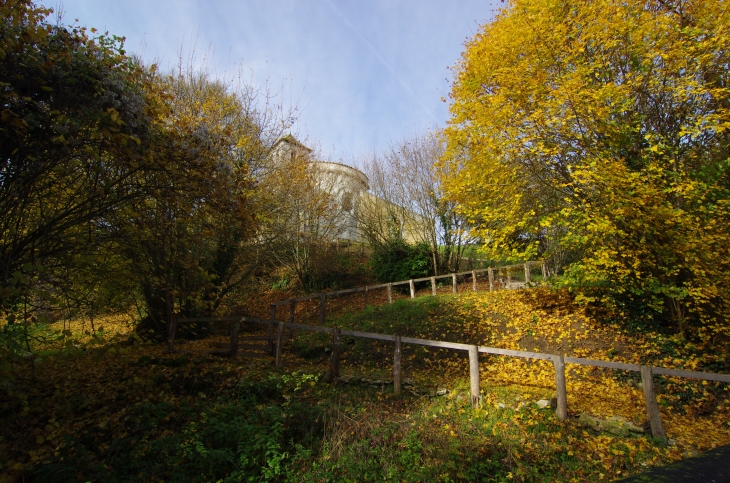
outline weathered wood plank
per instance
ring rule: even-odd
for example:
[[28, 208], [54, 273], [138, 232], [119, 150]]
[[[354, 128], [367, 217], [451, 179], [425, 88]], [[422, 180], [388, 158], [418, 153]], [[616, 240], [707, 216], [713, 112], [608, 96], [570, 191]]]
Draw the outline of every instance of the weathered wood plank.
[[271, 323], [268, 328], [268, 332], [267, 337], [268, 335], [269, 351], [269, 355], [274, 356], [274, 324], [276, 320], [276, 316], [277, 306], [272, 304], [270, 310], [270, 319]]
[[395, 341], [397, 336], [357, 331], [342, 329], [340, 332], [341, 336], [348, 336], [380, 340], [391, 341]]
[[481, 405], [480, 388], [480, 384], [479, 363], [478, 356], [479, 352], [477, 345], [469, 347], [470, 379], [471, 407], [476, 408]]
[[415, 298], [415, 288], [414, 281], [411, 279], [409, 282], [410, 297], [411, 299]]
[[382, 288], [385, 288], [389, 285], [386, 283], [382, 284], [374, 285], [367, 286], [369, 290], [374, 290]]
[[339, 377], [340, 371], [340, 329], [336, 328], [332, 328], [332, 341], [331, 364], [330, 382], [334, 384], [336, 383]]
[[395, 336], [394, 362], [393, 367], [394, 389], [394, 395], [398, 396], [401, 392], [401, 340], [400, 336]]
[[232, 322], [230, 341], [229, 348], [230, 346], [230, 357], [235, 358], [237, 355], [239, 347], [239, 342], [238, 337], [240, 326], [240, 320]]
[[553, 358], [553, 362], [555, 370], [555, 374], [557, 398], [557, 405], [556, 412], [557, 416], [560, 421], [564, 421], [568, 418], [567, 403], [567, 395], [565, 373], [565, 363], [563, 355], [558, 355]]
[[503, 349], [487, 347], [483, 346], [479, 346], [479, 352], [497, 355], [501, 355], [510, 356], [533, 359], [546, 360], [551, 360], [554, 356], [550, 354], [538, 353], [526, 351], [522, 351]]
[[319, 322], [323, 326], [325, 321], [326, 315], [326, 302], [327, 296], [325, 293], [321, 293], [320, 296]]
[[669, 369], [654, 367], [652, 369], [653, 374], [672, 376], [689, 378], [722, 382], [730, 382], [730, 375], [692, 371]]
[[439, 341], [407, 337], [402, 337], [401, 339], [403, 343], [422, 345], [426, 346], [443, 348], [461, 350], [468, 350], [471, 346], [467, 344], [448, 342]]
[[661, 417], [656, 399], [656, 395], [653, 381], [652, 368], [647, 366], [641, 366], [641, 371], [642, 383], [648, 418], [653, 437], [661, 439], [667, 442], [667, 437], [662, 424]]
[[276, 346], [275, 367], [280, 368], [282, 359], [282, 348], [283, 344], [282, 343], [284, 328], [284, 322], [280, 322], [278, 328]]

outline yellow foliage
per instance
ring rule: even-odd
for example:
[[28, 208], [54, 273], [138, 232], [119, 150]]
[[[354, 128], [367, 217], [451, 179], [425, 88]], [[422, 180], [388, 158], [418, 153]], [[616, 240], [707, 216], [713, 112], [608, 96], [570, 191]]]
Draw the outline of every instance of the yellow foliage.
[[575, 261], [567, 269], [568, 284], [591, 288], [586, 300], [611, 300], [625, 306], [638, 303], [672, 319], [681, 332], [691, 323], [701, 326], [708, 337], [727, 332], [730, 246], [730, 183], [727, 157], [730, 92], [727, 88], [730, 35], [725, 2], [714, 0], [677, 3], [646, 0], [580, 2], [513, 0], [492, 23], [485, 25], [467, 45], [462, 59], [455, 68], [450, 125], [445, 131], [448, 149], [439, 169], [447, 195], [458, 202], [493, 255], [504, 257], [544, 257], [564, 261], [569, 253]]

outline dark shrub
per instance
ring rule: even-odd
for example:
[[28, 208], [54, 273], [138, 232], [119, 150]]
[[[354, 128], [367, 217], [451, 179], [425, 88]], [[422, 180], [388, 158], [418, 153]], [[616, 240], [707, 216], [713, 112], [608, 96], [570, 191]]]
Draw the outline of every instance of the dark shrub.
[[394, 240], [375, 248], [371, 258], [370, 263], [373, 274], [380, 283], [393, 282], [425, 277], [432, 275], [431, 253], [427, 245], [423, 243], [412, 245], [402, 240]]

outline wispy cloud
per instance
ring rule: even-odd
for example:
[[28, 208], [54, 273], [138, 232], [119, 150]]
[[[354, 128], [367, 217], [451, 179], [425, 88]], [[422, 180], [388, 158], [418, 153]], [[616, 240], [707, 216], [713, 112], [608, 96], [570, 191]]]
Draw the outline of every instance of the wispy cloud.
[[[463, 49], [463, 43], [492, 12], [500, 0], [366, 0], [279, 0], [124, 0], [62, 0], [68, 22], [78, 17], [79, 23], [128, 38], [125, 46], [148, 62], [157, 62], [164, 68], [170, 68], [177, 63], [181, 48], [186, 60], [193, 49], [198, 52], [192, 64], [224, 78], [241, 65], [259, 87], [267, 85], [285, 101], [294, 104], [300, 113], [296, 134], [319, 143], [330, 156], [349, 159], [352, 154], [385, 150], [391, 141], [409, 137], [417, 129], [442, 124], [449, 116], [441, 95], [449, 89], [447, 66], [455, 63]], [[53, 8], [60, 0], [35, 0]]]
[[387, 69], [391, 72], [394, 77], [412, 98], [420, 105], [423, 110], [433, 121], [438, 122], [436, 117], [413, 91], [409, 85], [401, 77], [390, 64], [378, 51], [373, 45], [358, 29], [354, 27], [343, 13], [335, 6], [331, 0], [326, 0], [329, 6], [336, 15], [342, 19], [345, 24], [370, 50]]

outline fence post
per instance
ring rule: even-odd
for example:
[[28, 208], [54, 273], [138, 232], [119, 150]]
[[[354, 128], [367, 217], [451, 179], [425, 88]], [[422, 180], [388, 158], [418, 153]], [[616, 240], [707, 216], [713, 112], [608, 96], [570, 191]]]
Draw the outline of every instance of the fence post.
[[275, 304], [271, 304], [270, 309], [270, 322], [268, 330], [267, 338], [269, 347], [269, 355], [274, 355], [274, 342], [273, 338], [274, 324], [276, 317], [277, 307]]
[[641, 373], [642, 383], [649, 423], [653, 437], [661, 439], [666, 443], [667, 442], [667, 438], [661, 419], [656, 399], [656, 396], [653, 381], [653, 372], [651, 367], [645, 366], [641, 366]]
[[321, 292], [320, 297], [320, 308], [319, 321], [320, 325], [324, 325], [326, 314], [326, 294]]
[[474, 270], [472, 270], [472, 279], [473, 291], [476, 292], [477, 290], [477, 284], [476, 271]]
[[565, 367], [564, 356], [560, 355], [552, 358], [555, 370], [555, 374], [557, 397], [556, 395], [557, 403], [556, 413], [560, 421], [565, 421], [567, 418], [567, 398], [565, 374]]
[[366, 309], [368, 305], [368, 288], [369, 287], [365, 286], [364, 291], [364, 308]]
[[410, 293], [410, 297], [411, 299], [415, 298], [415, 288], [413, 279], [410, 279], [409, 282]]
[[494, 277], [493, 271], [491, 267], [488, 268], [489, 288], [490, 292], [493, 291]]
[[283, 342], [284, 324], [283, 322], [279, 322], [277, 337], [276, 353], [275, 362], [275, 366], [279, 369], [282, 365], [281, 358], [282, 360], [282, 348]]
[[432, 296], [435, 296], [436, 294], [436, 287], [435, 276], [433, 276], [430, 278], [431, 286]]
[[394, 391], [394, 395], [400, 395], [401, 391], [401, 336], [396, 335], [395, 343], [394, 358], [393, 373]]
[[530, 282], [531, 275], [530, 271], [530, 267], [529, 262], [527, 262], [524, 264], [525, 274], [525, 284], [531, 283]]
[[167, 350], [172, 351], [174, 347], [174, 343], [176, 328], [178, 321], [178, 317], [173, 317], [170, 322], [168, 329], [168, 341]]
[[388, 303], [391, 304], [392, 302], [392, 283], [388, 283], [387, 286], [387, 291]]
[[506, 269], [507, 275], [507, 289], [510, 289], [511, 287], [511, 271], [509, 267]]
[[469, 347], [470, 380], [471, 404], [472, 407], [476, 408], [480, 406], [480, 380], [478, 354], [478, 346]]
[[336, 328], [332, 328], [332, 342], [331, 365], [330, 382], [334, 384], [336, 383], [339, 376], [339, 367], [340, 359], [339, 361], [340, 351], [340, 329]]
[[541, 264], [541, 269], [542, 281], [544, 282], [546, 278], [546, 266], [545, 261], [542, 261]]
[[236, 320], [231, 326], [230, 347], [230, 358], [236, 358], [237, 356], [239, 346], [238, 335], [239, 337], [240, 320]]
[[456, 273], [452, 273], [452, 290], [453, 294], [457, 294], [458, 293], [457, 284], [457, 280]]

